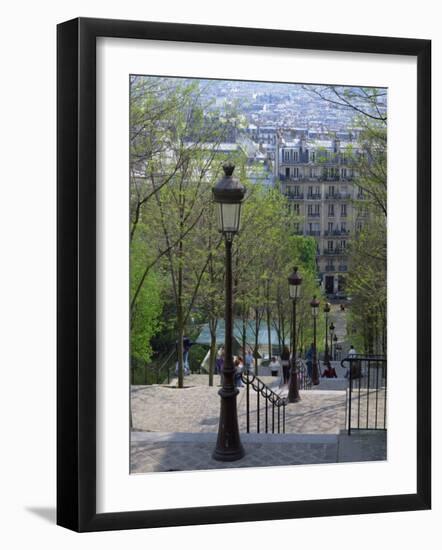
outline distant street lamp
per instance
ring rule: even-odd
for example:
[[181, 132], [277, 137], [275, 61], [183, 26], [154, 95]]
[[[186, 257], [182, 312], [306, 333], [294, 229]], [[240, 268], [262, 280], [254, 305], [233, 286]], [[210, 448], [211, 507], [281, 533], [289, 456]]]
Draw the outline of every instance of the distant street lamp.
[[324, 361], [326, 364], [329, 359], [328, 342], [328, 315], [330, 312], [330, 303], [327, 302], [324, 306], [325, 322], [325, 344]]
[[240, 440], [237, 411], [237, 395], [239, 391], [234, 382], [235, 368], [233, 362], [233, 309], [232, 286], [232, 243], [234, 235], [239, 231], [240, 225], [241, 206], [246, 190], [237, 178], [233, 177], [234, 164], [228, 163], [223, 165], [224, 177], [220, 179], [213, 189], [213, 199], [218, 207], [217, 211], [218, 229], [224, 236], [226, 253], [225, 266], [225, 331], [223, 381], [222, 387], [218, 392], [221, 397], [219, 426], [216, 447], [212, 455], [215, 460], [222, 461], [233, 461], [241, 459], [245, 453]]
[[335, 328], [335, 327], [332, 321], [329, 326], [330, 342], [330, 360], [333, 360], [333, 340]]
[[310, 303], [313, 320], [313, 346], [312, 369], [312, 385], [319, 385], [319, 374], [317, 358], [316, 332], [317, 326], [317, 319], [319, 315], [319, 308], [320, 302], [316, 298], [316, 296], [312, 296], [314, 297]]
[[302, 278], [299, 276], [297, 267], [295, 267], [292, 274], [288, 277], [289, 289], [289, 294], [292, 301], [293, 313], [292, 346], [292, 358], [288, 396], [288, 400], [291, 404], [300, 400], [298, 384], [298, 379], [296, 363], [296, 355], [297, 333], [296, 335], [297, 323], [296, 315], [297, 311], [297, 303], [299, 300], [301, 293], [301, 288]]

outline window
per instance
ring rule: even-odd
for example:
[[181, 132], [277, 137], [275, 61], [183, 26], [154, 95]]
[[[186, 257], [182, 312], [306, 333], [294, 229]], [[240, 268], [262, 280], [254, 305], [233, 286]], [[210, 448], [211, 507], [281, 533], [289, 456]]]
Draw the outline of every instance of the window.
[[312, 196], [313, 192], [313, 186], [309, 186], [308, 189], [308, 196]]
[[347, 170], [346, 168], [342, 168], [341, 171], [341, 178], [345, 179], [346, 177], [347, 179]]
[[295, 222], [294, 225], [294, 229], [295, 233], [299, 233], [300, 231], [300, 226], [299, 222]]
[[346, 232], [346, 222], [341, 222], [341, 230], [342, 232]]
[[313, 205], [309, 204], [308, 207], [308, 215], [312, 215], [313, 213]]
[[294, 161], [297, 162], [298, 160], [298, 152], [296, 151], [293, 152]]
[[334, 196], [335, 191], [335, 187], [331, 185], [332, 186], [328, 186], [328, 195], [330, 196]]
[[294, 177], [297, 177], [295, 178], [299, 177], [299, 168], [295, 167], [293, 170]]
[[314, 162], [315, 162], [315, 156], [316, 158], [315, 152], [312, 152], [311, 155], [311, 161]]
[[320, 214], [320, 206], [319, 204], [315, 204], [314, 207], [315, 214], [319, 216]]
[[299, 207], [299, 203], [295, 203], [294, 202], [293, 207], [294, 214], [299, 215], [300, 210]]
[[333, 251], [334, 246], [334, 242], [333, 240], [329, 240], [327, 243], [327, 248], [329, 251]]
[[286, 167], [288, 168], [285, 168], [285, 175], [288, 179], [290, 176], [290, 168]]
[[320, 196], [320, 188], [321, 187], [317, 186], [315, 188], [315, 193], [319, 198]]
[[328, 207], [328, 216], [333, 217], [334, 215], [334, 204], [329, 204]]
[[342, 205], [341, 203], [341, 217], [346, 217], [347, 215], [347, 204], [343, 203]]
[[295, 185], [293, 188], [294, 196], [299, 196], [300, 194], [300, 189], [298, 185]]
[[328, 222], [328, 232], [331, 233], [333, 232], [333, 224], [334, 226], [333, 222]]
[[346, 244], [347, 244], [346, 240], [341, 240], [340, 243], [340, 248], [344, 250], [345, 248], [346, 250]]

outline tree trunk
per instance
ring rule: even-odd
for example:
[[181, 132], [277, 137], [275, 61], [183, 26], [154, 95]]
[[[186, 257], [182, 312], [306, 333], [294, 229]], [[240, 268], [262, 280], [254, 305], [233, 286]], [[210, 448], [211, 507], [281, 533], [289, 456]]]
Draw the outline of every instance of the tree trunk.
[[209, 364], [209, 386], [213, 386], [214, 379], [214, 375], [216, 356], [216, 328], [211, 327], [211, 341], [210, 345]]
[[[184, 323], [183, 317], [182, 296], [183, 277], [182, 268], [181, 264], [178, 269], [178, 278], [177, 313], [177, 324], [178, 342], [177, 346], [178, 362], [178, 387], [183, 389], [184, 385], [184, 376], [183, 353]], [[182, 248], [182, 243], [180, 243], [180, 251]]]

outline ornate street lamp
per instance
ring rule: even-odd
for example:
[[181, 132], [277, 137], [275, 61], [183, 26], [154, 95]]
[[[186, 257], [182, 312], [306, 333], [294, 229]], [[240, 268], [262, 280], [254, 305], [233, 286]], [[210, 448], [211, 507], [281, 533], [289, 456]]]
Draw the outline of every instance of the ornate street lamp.
[[291, 404], [300, 400], [296, 362], [296, 346], [297, 342], [296, 325], [296, 309], [301, 293], [301, 288], [302, 278], [299, 276], [297, 267], [295, 267], [292, 274], [288, 277], [289, 289], [289, 295], [292, 300], [293, 314], [292, 318], [293, 320], [293, 328], [292, 333], [293, 337], [292, 346], [292, 358], [288, 396], [288, 400]]
[[330, 342], [330, 359], [332, 362], [333, 358], [333, 340], [335, 328], [335, 327], [332, 321], [329, 326]]
[[326, 364], [329, 359], [328, 337], [328, 315], [330, 312], [330, 303], [326, 302], [328, 303], [325, 303], [323, 311], [324, 311], [325, 317], [325, 345], [324, 360], [324, 364], [325, 362]]
[[223, 379], [223, 386], [218, 392], [221, 398], [219, 427], [216, 446], [212, 456], [215, 460], [224, 461], [233, 461], [241, 459], [245, 453], [240, 440], [237, 411], [237, 395], [240, 391], [235, 386], [234, 380], [235, 368], [233, 362], [232, 342], [233, 338], [232, 267], [232, 243], [234, 235], [239, 231], [240, 223], [241, 206], [246, 192], [245, 188], [237, 178], [233, 177], [234, 164], [228, 163], [223, 165], [224, 177], [220, 179], [213, 189], [213, 199], [217, 206], [218, 230], [224, 235], [226, 255], [225, 264], [225, 333]]
[[317, 358], [316, 332], [317, 319], [319, 315], [319, 310], [320, 302], [316, 298], [316, 296], [312, 296], [314, 297], [310, 303], [313, 320], [313, 340], [314, 348], [313, 346], [312, 371], [312, 385], [319, 385], [319, 372]]

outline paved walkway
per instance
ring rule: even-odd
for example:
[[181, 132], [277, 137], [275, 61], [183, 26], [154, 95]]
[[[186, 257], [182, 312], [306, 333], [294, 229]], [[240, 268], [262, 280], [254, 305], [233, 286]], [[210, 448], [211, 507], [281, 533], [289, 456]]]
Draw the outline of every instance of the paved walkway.
[[[208, 375], [192, 375], [185, 378], [185, 388], [179, 389], [175, 386], [132, 386], [132, 413], [134, 430], [153, 432], [217, 432], [219, 419], [220, 399], [218, 395], [220, 377], [216, 377], [216, 386], [208, 387]], [[321, 434], [338, 434], [345, 426], [345, 391], [323, 391], [319, 390], [312, 391], [300, 391], [301, 399], [298, 403], [288, 404], [286, 408], [286, 433]], [[241, 387], [237, 400], [238, 416], [240, 431], [246, 432], [246, 389]], [[256, 431], [257, 423], [257, 399], [256, 392], [250, 390], [250, 432]], [[278, 419], [278, 409], [268, 406], [267, 413], [268, 430], [271, 431], [272, 420], [276, 432]], [[259, 406], [261, 431], [265, 431], [266, 401], [261, 397]], [[277, 379], [269, 377], [262, 380], [275, 390], [279, 391]], [[287, 395], [287, 387], [281, 390], [282, 395]], [[282, 410], [281, 408], [280, 424], [282, 421]]]
[[211, 456], [216, 444], [216, 433], [156, 433], [132, 432], [131, 445], [131, 473], [139, 473], [201, 470], [224, 468], [259, 467], [347, 462], [376, 461], [386, 459], [386, 432], [374, 431], [349, 436], [345, 434], [334, 435], [266, 434], [241, 434], [241, 439], [246, 455], [240, 460], [228, 463], [215, 461]]

